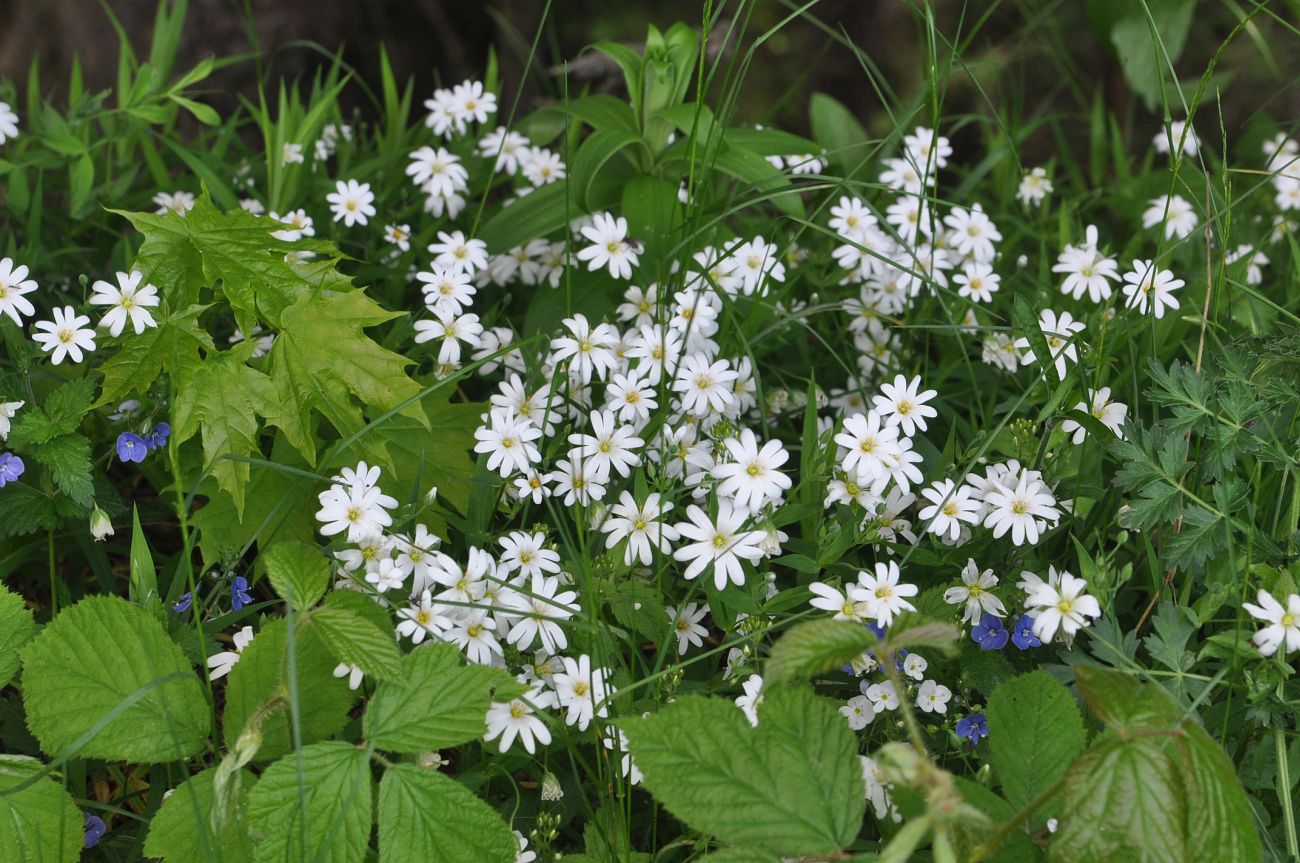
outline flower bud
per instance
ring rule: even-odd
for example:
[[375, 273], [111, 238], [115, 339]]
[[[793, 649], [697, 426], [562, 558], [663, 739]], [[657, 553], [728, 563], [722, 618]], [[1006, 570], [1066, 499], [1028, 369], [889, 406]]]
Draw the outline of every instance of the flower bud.
[[96, 541], [103, 541], [108, 537], [114, 535], [115, 532], [109, 517], [100, 507], [96, 506], [90, 515], [89, 524], [89, 529]]

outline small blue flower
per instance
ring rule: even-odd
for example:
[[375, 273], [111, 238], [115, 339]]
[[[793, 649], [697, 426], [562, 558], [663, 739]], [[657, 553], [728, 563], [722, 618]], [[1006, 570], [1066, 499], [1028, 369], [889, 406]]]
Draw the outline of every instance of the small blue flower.
[[980, 645], [981, 650], [1000, 650], [1005, 647], [1009, 638], [1009, 633], [1004, 627], [1003, 622], [996, 616], [985, 612], [981, 617], [980, 622], [972, 627], [971, 635], [973, 640]]
[[956, 721], [956, 734], [960, 737], [967, 740], [973, 745], [978, 744], [979, 740], [988, 736], [988, 729], [986, 716], [981, 713], [975, 713]]
[[124, 462], [131, 462], [138, 463], [143, 461], [149, 450], [149, 444], [141, 437], [130, 432], [124, 432], [117, 438], [116, 449], [118, 457]]
[[232, 598], [232, 606], [233, 610], [241, 610], [246, 604], [250, 604], [255, 601], [248, 592], [248, 584], [246, 579], [241, 576], [236, 576], [233, 581], [230, 587]]
[[25, 471], [25, 465], [21, 458], [9, 452], [0, 453], [0, 488], [10, 482], [17, 481]]
[[191, 592], [187, 592], [182, 595], [179, 601], [172, 606], [173, 611], [181, 613], [187, 610], [191, 607], [193, 600]]
[[1033, 628], [1035, 619], [1032, 615], [1024, 614], [1017, 621], [1013, 628], [1011, 639], [1019, 649], [1024, 650], [1042, 646], [1041, 640], [1034, 635]]
[[150, 450], [166, 446], [171, 429], [168, 423], [163, 422], [154, 426], [145, 437], [145, 441]]
[[100, 817], [83, 812], [84, 843], [83, 847], [87, 849], [94, 847], [103, 837], [107, 831], [107, 827], [104, 821]]

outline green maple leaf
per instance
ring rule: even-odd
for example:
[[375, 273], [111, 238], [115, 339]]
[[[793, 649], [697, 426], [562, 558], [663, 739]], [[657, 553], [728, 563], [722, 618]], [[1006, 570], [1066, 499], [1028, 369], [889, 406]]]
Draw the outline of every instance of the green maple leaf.
[[246, 365], [255, 344], [246, 342], [229, 351], [212, 354], [193, 370], [178, 379], [177, 396], [173, 405], [173, 435], [178, 445], [201, 432], [205, 461], [221, 488], [232, 496], [237, 512], [242, 512], [244, 496], [249, 477], [249, 463], [225, 458], [230, 455], [243, 456], [260, 451], [258, 442], [259, 428], [257, 413], [276, 398], [266, 375]]
[[[422, 387], [405, 373], [412, 361], [379, 345], [364, 334], [365, 328], [384, 323], [404, 314], [385, 310], [363, 292], [356, 290], [345, 293], [306, 295], [280, 313], [280, 332], [272, 349], [270, 372], [275, 394], [267, 406], [267, 421], [281, 429], [293, 445], [314, 464], [315, 450], [311, 432], [311, 410], [318, 409], [344, 436], [355, 432], [363, 425], [362, 414], [347, 395], [374, 409], [389, 410], [421, 392]], [[428, 426], [428, 420], [417, 402], [402, 412]]]
[[159, 321], [157, 327], [148, 329], [142, 334], [125, 336], [118, 352], [104, 362], [100, 369], [104, 377], [101, 395], [96, 405], [115, 404], [133, 393], [145, 393], [165, 368], [173, 375], [194, 374], [201, 363], [202, 353], [216, 351], [211, 337], [198, 321], [199, 315], [211, 306], [193, 305], [174, 312]]

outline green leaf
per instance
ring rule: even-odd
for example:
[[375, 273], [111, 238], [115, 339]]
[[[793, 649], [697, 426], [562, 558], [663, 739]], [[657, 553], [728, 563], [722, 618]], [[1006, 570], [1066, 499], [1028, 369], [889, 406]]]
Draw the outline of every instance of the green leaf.
[[156, 617], [160, 616], [161, 601], [152, 554], [140, 523], [138, 508], [133, 506], [133, 515], [132, 538], [129, 556], [130, 576], [128, 596], [132, 602], [151, 611]]
[[331, 579], [331, 566], [316, 547], [300, 542], [282, 542], [271, 546], [260, 557], [272, 586], [280, 597], [288, 601], [294, 610], [308, 609], [315, 605], [325, 593]]
[[[756, 152], [742, 147], [726, 144], [716, 155], [712, 165], [714, 169], [730, 176], [753, 188], [755, 192], [769, 196], [770, 203], [785, 213], [802, 218], [805, 214], [803, 203], [795, 192], [788, 177]], [[727, 140], [731, 139], [728, 132]]]
[[989, 759], [1000, 781], [1006, 798], [1016, 807], [1024, 806], [1060, 778], [1083, 749], [1086, 741], [1086, 734], [1079, 708], [1066, 688], [1045, 671], [1039, 670], [1010, 679], [993, 691], [987, 706]]
[[1214, 849], [1215, 859], [1224, 863], [1252, 863], [1262, 858], [1261, 842], [1255, 826], [1255, 817], [1232, 762], [1219, 745], [1202, 727], [1189, 721], [1182, 726], [1186, 736], [1179, 740], [1175, 762], [1179, 767], [1188, 798], [1188, 847], [1195, 849]]
[[84, 758], [151, 763], [175, 760], [197, 753], [206, 743], [210, 726], [209, 707], [201, 686], [180, 648], [168, 637], [161, 624], [145, 610], [115, 596], [91, 596], [64, 610], [23, 650], [22, 686], [29, 725], [45, 751], [55, 756], [75, 752]]
[[80, 507], [88, 509], [94, 504], [94, 491], [89, 439], [82, 435], [73, 433], [59, 436], [42, 443], [29, 445], [23, 452], [29, 453], [48, 469], [58, 489]]
[[[282, 429], [288, 439], [311, 463], [315, 459], [310, 420], [313, 409], [321, 411], [342, 435], [360, 431], [361, 413], [348, 398], [349, 393], [364, 404], [386, 411], [419, 394], [422, 388], [404, 372], [414, 362], [382, 347], [364, 334], [363, 329], [390, 321], [401, 314], [386, 311], [360, 290], [341, 294], [304, 296], [280, 313], [281, 330], [272, 349], [270, 364], [274, 393], [263, 411], [270, 423]], [[428, 424], [418, 402], [407, 407], [404, 414]]]
[[765, 670], [765, 679], [772, 683], [779, 683], [812, 676], [841, 666], [860, 656], [874, 645], [877, 639], [864, 626], [847, 621], [815, 620], [801, 623], [792, 628], [775, 643]]
[[608, 587], [604, 598], [614, 619], [621, 625], [647, 640], [656, 641], [664, 637], [670, 625], [661, 591], [653, 582], [633, 577], [617, 580]]
[[247, 770], [239, 770], [234, 775], [233, 807], [214, 831], [214, 782], [218, 768], [208, 768], [184, 781], [171, 792], [151, 821], [143, 850], [146, 856], [160, 859], [167, 863], [193, 863], [197, 861], [216, 863], [249, 863], [253, 858], [253, 844], [246, 825], [246, 813], [248, 794], [256, 779]]
[[1017, 294], [1013, 296], [1012, 320], [1016, 330], [1028, 340], [1030, 350], [1035, 358], [1034, 362], [1039, 366], [1046, 381], [1050, 384], [1059, 383], [1055, 362], [1040, 324], [1038, 316], [1023, 296]]
[[[1162, 83], [1167, 82], [1176, 88], [1177, 80], [1170, 80], [1171, 66], [1182, 53], [1196, 11], [1196, 0], [1144, 0], [1136, 4], [1124, 3], [1120, 8], [1126, 10], [1114, 22], [1110, 31], [1110, 39], [1118, 55], [1125, 78], [1133, 89], [1142, 99], [1149, 111], [1155, 111], [1162, 102]], [[1170, 105], [1179, 105], [1179, 98], [1175, 89], [1166, 96]]]
[[174, 441], [179, 445], [201, 431], [205, 463], [221, 489], [231, 494], [237, 511], [242, 511], [245, 491], [249, 478], [249, 463], [228, 458], [260, 453], [257, 412], [269, 410], [276, 397], [266, 375], [245, 364], [254, 345], [246, 343], [226, 352], [210, 354], [203, 363], [178, 376], [176, 398], [172, 408]]
[[374, 428], [373, 434], [383, 442], [392, 462], [393, 489], [408, 493], [416, 500], [432, 487], [438, 487], [438, 498], [449, 502], [461, 513], [467, 512], [475, 465], [471, 451], [475, 443], [474, 434], [486, 406], [480, 403], [448, 403], [433, 394], [421, 401], [422, 420], [399, 414], [393, 416]]
[[[52, 775], [32, 781], [45, 767], [38, 760], [20, 755], [0, 754], [0, 859], [17, 863], [72, 863], [80, 859], [84, 837], [82, 816], [70, 794]], [[33, 783], [15, 793], [11, 789], [29, 782]]]
[[1079, 666], [1077, 670], [1077, 685], [1091, 711], [1110, 728], [1122, 730], [1164, 728], [1174, 728], [1183, 718], [1183, 712], [1168, 694], [1156, 684], [1144, 682], [1124, 672], [1090, 666]]
[[[240, 735], [269, 700], [279, 697], [280, 704], [267, 712], [260, 725], [262, 742], [256, 758], [263, 761], [277, 758], [293, 749], [288, 706], [290, 698], [289, 678], [288, 623], [283, 617], [265, 626], [245, 649], [239, 661], [229, 675], [223, 724], [224, 736], [228, 748], [234, 748]], [[301, 740], [310, 743], [335, 734], [346, 725], [355, 696], [345, 681], [332, 675], [336, 664], [317, 629], [300, 616], [296, 630], [294, 652]]]
[[630, 236], [644, 243], [645, 260], [657, 260], [665, 256], [672, 244], [675, 229], [679, 228], [683, 223], [682, 207], [678, 198], [679, 185], [675, 182], [648, 176], [637, 176], [623, 187], [621, 213], [627, 218]]
[[844, 171], [852, 171], [862, 166], [870, 154], [870, 139], [862, 125], [842, 103], [824, 93], [813, 93], [810, 103], [810, 115], [813, 137], [826, 152], [828, 160]]
[[780, 858], [775, 854], [758, 849], [741, 847], [728, 847], [713, 851], [701, 858], [699, 863], [780, 863]]
[[19, 651], [35, 634], [36, 628], [32, 613], [27, 608], [21, 596], [12, 592], [0, 583], [0, 689], [4, 688], [14, 677], [20, 666]]
[[620, 127], [607, 127], [596, 131], [586, 138], [578, 149], [569, 167], [570, 181], [575, 192], [576, 199], [585, 209], [591, 207], [590, 190], [592, 185], [607, 162], [621, 152], [630, 147], [640, 147], [639, 151], [648, 158], [648, 151], [639, 135]]
[[256, 841], [255, 860], [260, 863], [356, 863], [364, 858], [373, 823], [371, 775], [367, 752], [341, 740], [312, 744], [275, 762], [265, 771], [249, 796], [248, 820]]
[[77, 430], [94, 397], [95, 381], [88, 377], [64, 384], [50, 394], [41, 405], [30, 405], [14, 419], [8, 441], [9, 445], [21, 449], [46, 443]]
[[504, 254], [516, 247], [561, 229], [583, 212], [577, 202], [569, 199], [573, 189], [566, 179], [549, 184], [500, 209], [480, 227], [478, 236], [493, 254]]
[[1143, 739], [1127, 742], [1111, 737], [1099, 744], [1078, 760], [1071, 769], [1062, 790], [1059, 826], [1049, 847], [1049, 859], [1056, 863], [1112, 863], [1117, 860], [1133, 860], [1145, 863], [1184, 863], [1192, 858], [1183, 833], [1186, 807], [1176, 768], [1155, 739]]
[[418, 647], [403, 657], [398, 678], [378, 685], [363, 720], [364, 737], [378, 748], [395, 752], [414, 753], [444, 749], [481, 738], [486, 731], [485, 714], [493, 701], [505, 701], [522, 693], [525, 689], [505, 672], [480, 665], [462, 665], [459, 651], [451, 644], [429, 643]]
[[211, 337], [198, 321], [199, 315], [209, 306], [193, 305], [165, 316], [155, 315], [159, 326], [123, 340], [118, 350], [100, 366], [99, 370], [103, 377], [103, 388], [96, 406], [116, 404], [131, 395], [146, 393], [165, 367], [171, 375], [179, 377], [196, 374], [200, 364], [200, 351], [214, 352], [215, 347]]
[[516, 841], [510, 828], [495, 811], [461, 784], [438, 772], [409, 764], [397, 764], [387, 769], [380, 784], [378, 805], [379, 863], [403, 863], [420, 860], [444, 863], [513, 863], [517, 852]]
[[211, 126], [218, 126], [221, 122], [219, 114], [209, 106], [181, 96], [171, 92], [168, 97], [182, 107], [192, 115], [201, 123]]
[[332, 654], [339, 662], [359, 667], [365, 674], [378, 680], [390, 680], [398, 675], [401, 665], [401, 657], [391, 625], [376, 626], [372, 621], [341, 608], [323, 607], [311, 611], [311, 619]]
[[832, 702], [817, 697], [805, 688], [779, 687], [765, 693], [757, 728], [751, 728], [743, 713], [727, 699], [689, 696], [649, 717], [623, 721], [632, 754], [644, 775], [644, 785], [669, 811], [695, 829], [708, 833], [727, 843], [748, 846], [790, 857], [827, 854], [847, 847], [857, 836], [865, 809], [865, 793], [854, 736]]

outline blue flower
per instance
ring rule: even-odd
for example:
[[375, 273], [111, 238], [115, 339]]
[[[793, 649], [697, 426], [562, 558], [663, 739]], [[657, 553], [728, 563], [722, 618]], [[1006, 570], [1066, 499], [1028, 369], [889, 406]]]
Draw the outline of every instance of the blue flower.
[[999, 650], [1005, 647], [1009, 638], [1009, 634], [1000, 618], [985, 612], [981, 617], [980, 622], [972, 627], [971, 637], [979, 645], [982, 650]]
[[1035, 618], [1028, 614], [1024, 614], [1016, 622], [1011, 635], [1011, 640], [1019, 649], [1024, 650], [1042, 646], [1041, 640], [1035, 636], [1033, 629]]
[[191, 607], [193, 600], [191, 592], [187, 592], [182, 595], [179, 601], [172, 606], [173, 611], [181, 613], [187, 610]]
[[83, 847], [87, 849], [94, 847], [108, 831], [105, 823], [100, 817], [83, 812], [84, 843]]
[[988, 736], [988, 729], [986, 716], [981, 713], [974, 713], [956, 721], [956, 734], [960, 737], [967, 740], [973, 745], [978, 744], [979, 740]]
[[248, 584], [246, 579], [241, 576], [236, 576], [233, 581], [230, 587], [232, 598], [232, 606], [233, 610], [241, 610], [246, 604], [250, 604], [255, 601], [248, 592]]
[[149, 445], [144, 439], [137, 435], [129, 432], [124, 432], [117, 438], [116, 449], [118, 457], [124, 462], [131, 462], [138, 463], [143, 461], [149, 450]]
[[166, 446], [171, 429], [168, 423], [162, 422], [154, 426], [145, 437], [145, 441], [150, 450]]
[[25, 471], [25, 466], [21, 458], [9, 452], [0, 453], [0, 488], [10, 482], [17, 481]]

